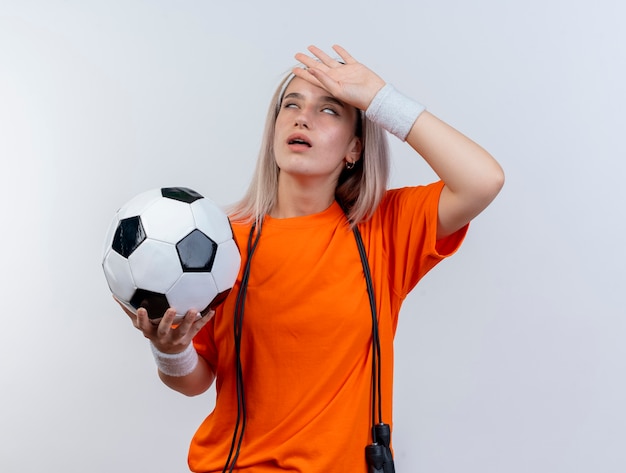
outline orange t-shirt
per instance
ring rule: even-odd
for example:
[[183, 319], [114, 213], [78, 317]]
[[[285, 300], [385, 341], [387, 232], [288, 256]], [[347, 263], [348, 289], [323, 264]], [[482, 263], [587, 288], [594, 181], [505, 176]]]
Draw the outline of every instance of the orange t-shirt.
[[[354, 236], [339, 205], [335, 203], [323, 212], [308, 216], [285, 219], [264, 218], [259, 243], [253, 255], [243, 322], [241, 355], [246, 402], [247, 426], [235, 471], [261, 473], [279, 470], [306, 473], [317, 472], [366, 473], [365, 447], [371, 443], [371, 315], [363, 271]], [[382, 355], [383, 420], [391, 425], [392, 411], [393, 343], [401, 303], [420, 278], [445, 257], [453, 253], [462, 242], [466, 228], [443, 240], [436, 241], [438, 198], [443, 185], [439, 182], [432, 185], [389, 190], [372, 218], [359, 226], [368, 256], [376, 297]], [[194, 339], [195, 347], [216, 372], [216, 406], [194, 435], [189, 452], [189, 465], [193, 472], [221, 472], [228, 456], [236, 422], [237, 402], [233, 319], [236, 297], [241, 280], [241, 273], [234, 289], [213, 318]], [[244, 262], [250, 225], [233, 225]]]

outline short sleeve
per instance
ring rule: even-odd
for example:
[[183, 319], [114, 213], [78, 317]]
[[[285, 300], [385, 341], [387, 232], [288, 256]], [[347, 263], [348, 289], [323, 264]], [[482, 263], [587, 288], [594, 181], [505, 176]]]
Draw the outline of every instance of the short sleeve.
[[456, 232], [437, 241], [438, 211], [439, 198], [444, 185], [441, 180], [425, 186], [407, 187], [388, 191], [380, 206], [377, 225], [381, 225], [382, 245], [385, 253], [383, 262], [388, 265], [388, 272], [394, 292], [403, 298], [416, 286], [420, 279], [442, 260], [454, 254], [463, 242], [468, 228], [467, 225]]

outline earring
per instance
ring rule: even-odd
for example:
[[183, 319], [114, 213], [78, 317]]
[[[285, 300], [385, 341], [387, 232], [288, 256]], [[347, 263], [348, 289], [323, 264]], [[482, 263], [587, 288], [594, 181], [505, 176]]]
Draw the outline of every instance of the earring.
[[352, 170], [354, 167], [356, 162], [346, 161], [345, 166], [347, 170]]

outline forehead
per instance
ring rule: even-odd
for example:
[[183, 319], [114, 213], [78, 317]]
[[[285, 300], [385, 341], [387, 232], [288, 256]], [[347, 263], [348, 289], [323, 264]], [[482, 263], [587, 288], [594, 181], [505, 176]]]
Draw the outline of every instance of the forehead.
[[304, 99], [331, 99], [345, 105], [345, 103], [333, 96], [326, 90], [298, 77], [294, 77], [287, 86], [283, 94], [283, 98], [294, 93], [300, 94]]

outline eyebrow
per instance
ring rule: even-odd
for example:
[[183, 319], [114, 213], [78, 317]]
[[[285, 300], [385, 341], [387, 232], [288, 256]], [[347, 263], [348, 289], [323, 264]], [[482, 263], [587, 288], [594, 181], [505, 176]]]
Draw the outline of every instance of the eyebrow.
[[[345, 108], [345, 104], [339, 100], [332, 96], [324, 96], [320, 97], [320, 102], [329, 102], [335, 104], [340, 107]], [[296, 92], [292, 92], [283, 97], [283, 101], [289, 98], [293, 98], [303, 100], [304, 98], [305, 97], [301, 94]]]

